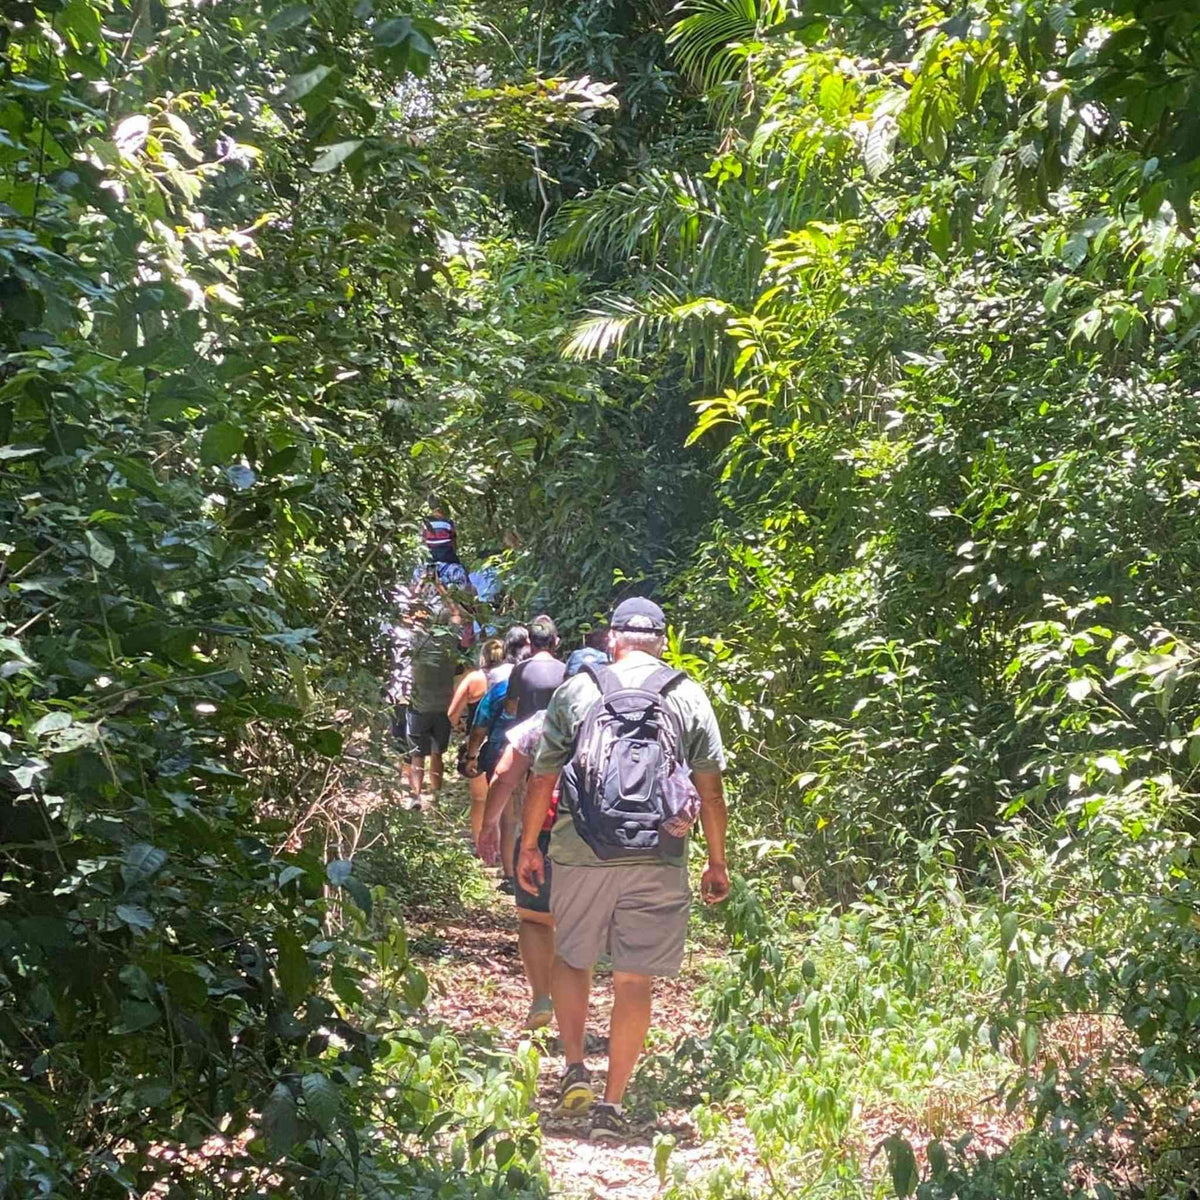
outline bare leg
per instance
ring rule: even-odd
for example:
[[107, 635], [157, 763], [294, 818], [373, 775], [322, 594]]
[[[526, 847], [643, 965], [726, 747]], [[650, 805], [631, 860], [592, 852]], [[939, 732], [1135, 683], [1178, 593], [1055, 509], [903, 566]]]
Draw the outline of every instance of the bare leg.
[[424, 756], [415, 752], [410, 759], [409, 770], [409, 784], [413, 799], [417, 800], [421, 797], [424, 781], [424, 771], [425, 761]]
[[443, 777], [443, 754], [435, 748], [431, 752], [430, 759], [429, 778], [431, 795], [435, 801], [442, 787]]
[[518, 909], [519, 921], [518, 943], [525, 972], [534, 1000], [550, 995], [555, 945], [553, 919], [549, 913], [530, 912]]
[[501, 867], [503, 874], [506, 878], [511, 878], [514, 859], [514, 855], [518, 829], [513, 800], [511, 797], [501, 816]]
[[470, 825], [473, 841], [477, 843], [482, 826], [488, 790], [488, 782], [484, 776], [481, 775], [468, 779], [468, 787], [470, 798]]
[[613, 1104], [620, 1104], [638, 1058], [643, 1050], [651, 1015], [652, 978], [649, 976], [613, 971], [614, 1001], [610, 1027], [609, 1050], [609, 1062], [604, 1101]]
[[570, 1064], [583, 1061], [584, 1040], [591, 981], [591, 970], [571, 967], [561, 957], [555, 956], [552, 975], [552, 995], [559, 1032], [563, 1045], [565, 1063]]

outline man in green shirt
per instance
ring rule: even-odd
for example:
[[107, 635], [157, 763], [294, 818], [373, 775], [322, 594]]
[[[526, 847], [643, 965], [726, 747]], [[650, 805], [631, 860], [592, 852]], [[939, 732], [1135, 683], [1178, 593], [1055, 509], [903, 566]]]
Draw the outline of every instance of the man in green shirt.
[[429, 780], [431, 799], [435, 803], [443, 782], [443, 757], [449, 743], [451, 732], [448, 710], [455, 690], [455, 675], [459, 662], [456, 634], [436, 628], [426, 618], [413, 634], [409, 646], [412, 681], [406, 730], [411, 749], [409, 765], [409, 784], [412, 795], [412, 808], [419, 810], [423, 803], [422, 794], [425, 776], [425, 758], [430, 757]]
[[[593, 1106], [591, 1079], [582, 1057], [593, 964], [607, 948], [612, 958], [614, 995], [604, 1101], [593, 1108], [590, 1136], [595, 1140], [620, 1140], [628, 1132], [621, 1101], [649, 1028], [653, 976], [675, 976], [682, 962], [690, 902], [686, 840], [676, 856], [600, 859], [577, 832], [573, 816], [562, 804], [552, 830], [549, 855], [554, 867], [551, 907], [556, 926], [556, 956], [551, 987], [566, 1063], [561, 1089], [562, 1109], [579, 1113]], [[699, 686], [687, 678], [665, 693], [664, 702], [679, 718], [682, 754], [700, 798], [700, 820], [708, 846], [708, 864], [701, 879], [704, 901], [714, 903], [728, 897], [729, 881], [725, 853], [726, 813], [722, 782], [724, 755], [720, 732], [709, 700]], [[581, 673], [560, 686], [550, 702], [526, 795], [518, 876], [521, 886], [536, 893], [545, 871], [537, 842], [559, 773], [571, 758], [576, 730], [601, 693], [590, 675]], [[623, 685], [636, 688], [661, 669], [667, 623], [661, 609], [648, 599], [634, 597], [618, 605], [612, 616], [610, 643], [614, 671]]]

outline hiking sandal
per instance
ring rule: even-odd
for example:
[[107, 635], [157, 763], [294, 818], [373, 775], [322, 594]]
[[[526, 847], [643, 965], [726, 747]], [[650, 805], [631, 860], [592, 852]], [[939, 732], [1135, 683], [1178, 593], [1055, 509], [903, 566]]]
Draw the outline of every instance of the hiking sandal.
[[602, 1142], [623, 1143], [629, 1141], [632, 1131], [631, 1122], [626, 1114], [617, 1110], [615, 1106], [606, 1102], [595, 1103], [591, 1110], [591, 1119], [589, 1131], [589, 1140]]
[[594, 1099], [590, 1073], [582, 1061], [568, 1065], [562, 1077], [560, 1088], [560, 1101], [558, 1111], [564, 1114], [581, 1115], [591, 1109]]
[[531, 1031], [543, 1028], [549, 1025], [553, 1018], [553, 1007], [551, 997], [545, 994], [534, 999], [524, 1024], [523, 1028]]

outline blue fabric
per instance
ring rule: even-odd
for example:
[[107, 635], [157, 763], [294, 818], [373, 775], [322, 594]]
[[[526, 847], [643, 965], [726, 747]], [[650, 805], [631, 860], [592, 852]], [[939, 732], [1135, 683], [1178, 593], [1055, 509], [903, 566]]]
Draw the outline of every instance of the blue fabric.
[[606, 665], [609, 661], [608, 655], [595, 647], [584, 647], [574, 651], [567, 660], [566, 667], [566, 677], [571, 678], [586, 666]]
[[489, 731], [479, 756], [480, 765], [489, 775], [503, 753], [505, 736], [510, 728], [515, 724], [515, 717], [508, 716], [502, 711], [508, 688], [508, 679], [493, 684], [475, 710], [473, 728], [483, 727]]
[[470, 573], [469, 578], [474, 587], [477, 598], [486, 603], [491, 603], [500, 593], [500, 582], [498, 572], [492, 568], [485, 568], [478, 571]]
[[466, 591], [469, 586], [469, 578], [465, 568], [460, 562], [435, 562], [420, 566], [414, 571], [412, 585], [413, 589], [419, 589], [426, 583], [428, 566], [432, 565], [441, 584], [448, 588], [454, 588]]
[[493, 717], [502, 707], [506, 696], [509, 681], [505, 679], [493, 685], [485, 694], [476, 707], [473, 727], [487, 726], [491, 724]]

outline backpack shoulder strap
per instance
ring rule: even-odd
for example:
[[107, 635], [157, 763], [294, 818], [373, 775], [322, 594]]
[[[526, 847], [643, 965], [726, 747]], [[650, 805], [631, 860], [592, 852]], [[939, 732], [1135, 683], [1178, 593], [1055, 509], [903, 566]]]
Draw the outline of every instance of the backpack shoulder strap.
[[610, 667], [599, 664], [587, 664], [583, 668], [581, 673], [588, 675], [600, 690], [602, 697], [606, 697], [623, 686], [618, 676]]
[[653, 692], [664, 697], [669, 691], [688, 678], [686, 672], [668, 666], [664, 666], [651, 674], [641, 685], [642, 690]]

